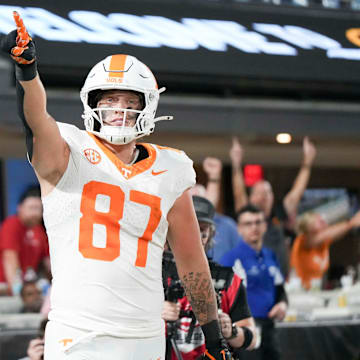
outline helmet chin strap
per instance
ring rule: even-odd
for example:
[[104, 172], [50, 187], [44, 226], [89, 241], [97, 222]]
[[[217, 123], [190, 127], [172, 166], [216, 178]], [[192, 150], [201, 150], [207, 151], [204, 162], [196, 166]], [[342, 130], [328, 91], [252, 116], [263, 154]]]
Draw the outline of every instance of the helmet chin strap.
[[[115, 126], [107, 125], [102, 125], [99, 132], [92, 132], [96, 135], [113, 144], [117, 145], [126, 144], [133, 140], [134, 140], [143, 136], [150, 135], [150, 133], [145, 133], [141, 135], [136, 135], [135, 127], [125, 127], [122, 129], [127, 130], [123, 133], [119, 133], [119, 128]], [[152, 120], [154, 124], [159, 121], [166, 121], [173, 120], [173, 116], [161, 116]], [[130, 137], [129, 141], [126, 140]]]
[[136, 133], [134, 127], [124, 127], [120, 128], [115, 126], [107, 125], [102, 125], [98, 134], [97, 132], [98, 136], [113, 144], [117, 145], [121, 145], [126, 144], [130, 142], [136, 138]]

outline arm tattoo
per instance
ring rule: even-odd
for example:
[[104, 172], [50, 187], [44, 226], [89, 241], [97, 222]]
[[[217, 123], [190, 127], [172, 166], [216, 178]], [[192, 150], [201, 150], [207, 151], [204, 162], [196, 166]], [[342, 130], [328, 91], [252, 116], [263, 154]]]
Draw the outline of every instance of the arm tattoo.
[[209, 280], [208, 274], [203, 272], [189, 272], [191, 273], [184, 274], [181, 280], [187, 296], [190, 302], [194, 312], [201, 326], [202, 325], [208, 322], [217, 318], [217, 306], [215, 297], [214, 288], [212, 283], [211, 278]]

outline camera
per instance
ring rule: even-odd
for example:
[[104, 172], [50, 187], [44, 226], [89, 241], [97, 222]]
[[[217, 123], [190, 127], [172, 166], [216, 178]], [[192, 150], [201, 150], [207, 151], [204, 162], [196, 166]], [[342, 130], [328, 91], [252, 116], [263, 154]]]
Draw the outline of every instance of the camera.
[[178, 275], [174, 258], [172, 253], [166, 250], [163, 255], [163, 284], [165, 293], [165, 297], [167, 301], [173, 302], [177, 302], [177, 300], [182, 298], [185, 296], [185, 292], [182, 286]]

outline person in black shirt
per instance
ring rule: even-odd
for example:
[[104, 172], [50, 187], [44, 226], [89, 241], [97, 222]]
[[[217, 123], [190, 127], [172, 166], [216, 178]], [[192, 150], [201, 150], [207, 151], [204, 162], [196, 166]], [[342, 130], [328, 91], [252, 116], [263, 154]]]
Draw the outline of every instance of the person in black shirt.
[[[215, 289], [218, 295], [219, 307], [221, 310], [219, 315], [222, 334], [230, 346], [237, 351], [244, 349], [249, 350], [253, 349], [256, 343], [255, 326], [254, 320], [248, 307], [246, 291], [245, 287], [241, 278], [232, 271], [231, 267], [223, 267], [209, 259], [209, 265]], [[182, 359], [190, 360], [197, 359], [199, 355], [203, 353], [205, 345], [201, 328], [193, 315], [191, 306], [186, 296], [179, 295], [178, 299], [173, 298], [177, 296], [169, 296], [169, 291], [166, 291], [167, 299], [164, 304], [163, 312], [162, 316], [164, 320], [171, 321], [177, 321], [175, 336], [176, 349], [167, 352], [167, 360], [172, 360], [179, 359], [175, 352], [178, 350]], [[212, 246], [215, 229], [213, 219], [215, 214], [215, 210], [211, 202], [205, 198], [197, 196], [193, 196], [193, 202], [199, 224], [203, 246], [207, 250]], [[164, 266], [165, 289], [174, 279], [176, 284], [176, 271], [173, 266], [173, 271], [169, 270], [171, 266]], [[172, 258], [167, 252], [166, 256]]]

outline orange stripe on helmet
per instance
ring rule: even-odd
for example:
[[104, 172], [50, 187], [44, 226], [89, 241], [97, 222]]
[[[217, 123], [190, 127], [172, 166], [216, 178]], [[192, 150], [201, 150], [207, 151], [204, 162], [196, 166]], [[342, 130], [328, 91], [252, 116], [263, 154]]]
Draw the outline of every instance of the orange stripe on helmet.
[[109, 71], [109, 76], [112, 77], [123, 78], [124, 74], [126, 59], [127, 59], [127, 55], [120, 54], [118, 55], [114, 55], [111, 57]]

